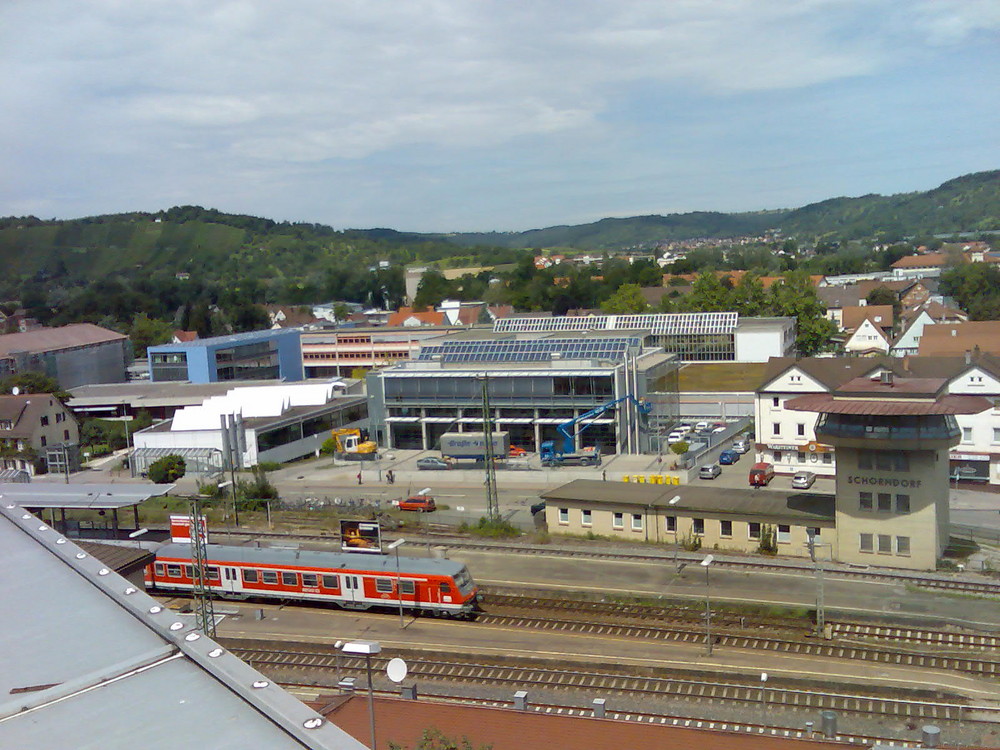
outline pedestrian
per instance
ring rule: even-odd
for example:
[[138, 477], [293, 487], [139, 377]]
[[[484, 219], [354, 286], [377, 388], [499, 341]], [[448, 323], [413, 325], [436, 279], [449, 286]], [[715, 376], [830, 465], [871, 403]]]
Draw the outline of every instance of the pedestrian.
[[602, 470], [602, 481], [606, 481], [606, 470]]
[[362, 485], [362, 473], [360, 470], [357, 474], [357, 477], [358, 485]]
[[394, 479], [395, 479], [393, 470], [389, 469], [387, 473], [387, 479], [389, 484], [394, 484]]

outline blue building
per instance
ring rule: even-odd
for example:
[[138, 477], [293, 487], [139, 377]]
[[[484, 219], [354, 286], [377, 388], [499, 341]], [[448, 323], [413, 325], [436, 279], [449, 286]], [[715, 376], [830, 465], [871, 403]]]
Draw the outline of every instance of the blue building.
[[190, 342], [149, 347], [150, 380], [154, 382], [183, 381], [194, 383], [207, 383], [244, 380], [283, 380], [289, 382], [304, 380], [299, 330], [278, 329], [243, 333], [198, 340]]

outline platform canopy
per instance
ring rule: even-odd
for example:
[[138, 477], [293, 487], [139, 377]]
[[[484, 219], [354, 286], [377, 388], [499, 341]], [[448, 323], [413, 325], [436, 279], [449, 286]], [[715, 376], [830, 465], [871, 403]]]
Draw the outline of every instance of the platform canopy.
[[30, 483], [0, 483], [0, 498], [26, 508], [115, 509], [139, 504], [150, 498], [165, 495], [177, 485], [170, 484], [126, 483], [65, 484], [34, 482]]

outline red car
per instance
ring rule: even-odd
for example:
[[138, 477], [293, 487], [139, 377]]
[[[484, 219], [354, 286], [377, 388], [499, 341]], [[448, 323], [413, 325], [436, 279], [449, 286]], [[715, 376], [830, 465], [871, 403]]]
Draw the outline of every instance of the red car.
[[509, 449], [509, 457], [521, 457], [527, 455], [528, 451], [520, 447], [515, 445], [511, 445]]
[[421, 512], [431, 512], [436, 510], [435, 500], [432, 496], [424, 495], [415, 495], [399, 501], [399, 510]]

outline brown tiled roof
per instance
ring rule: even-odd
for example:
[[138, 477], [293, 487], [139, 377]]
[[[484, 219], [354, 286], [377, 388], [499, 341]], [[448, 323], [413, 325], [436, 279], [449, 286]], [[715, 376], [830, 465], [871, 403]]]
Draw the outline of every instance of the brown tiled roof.
[[891, 279], [883, 280], [864, 280], [857, 282], [857, 287], [860, 297], [864, 300], [873, 290], [883, 287], [901, 296], [912, 287], [922, 282], [916, 279], [903, 279], [899, 280]]
[[32, 352], [44, 352], [127, 339], [125, 335], [88, 323], [66, 325], [58, 328], [42, 328], [22, 333], [0, 335], [0, 357], [15, 352], [23, 351]]
[[968, 254], [938, 253], [924, 253], [926, 254], [905, 256], [893, 263], [891, 267], [895, 269], [906, 269], [932, 267], [941, 267], [955, 259], [970, 260]]
[[[492, 746], [493, 750], [637, 750], [641, 748], [668, 748], [672, 750], [801, 750], [842, 747], [836, 743], [820, 740], [803, 740], [772, 736], [676, 727], [651, 723], [559, 715], [548, 713], [417, 700], [377, 698], [375, 707], [378, 747], [387, 747], [390, 742], [405, 747], [417, 747], [425, 730], [434, 727], [450, 738], [468, 738], [473, 747]], [[328, 719], [363, 743], [370, 742], [368, 705], [359, 694], [327, 713]]]
[[864, 306], [854, 306], [844, 307], [842, 313], [842, 324], [845, 330], [853, 331], [857, 329], [865, 319], [870, 320], [876, 327], [881, 328], [891, 327], [893, 323], [893, 307], [889, 305], [868, 305]]
[[186, 343], [194, 341], [198, 339], [198, 335], [197, 331], [187, 331], [178, 329], [173, 332], [174, 339], [181, 343]]
[[947, 324], [941, 323], [924, 327], [918, 349], [921, 355], [950, 356], [964, 355], [965, 351], [973, 351], [978, 347], [981, 351], [993, 354], [1000, 354], [1000, 321], [976, 321], [957, 324]]
[[50, 407], [49, 402], [56, 400], [53, 395], [45, 393], [40, 394], [10, 395], [0, 395], [0, 420], [13, 422], [12, 429], [0, 429], [0, 438], [18, 438], [25, 439], [32, 438], [40, 426], [40, 417]]
[[392, 313], [389, 317], [387, 324], [389, 327], [398, 326], [403, 326], [405, 321], [411, 318], [415, 318], [420, 321], [422, 325], [441, 325], [445, 324], [445, 316], [443, 312], [428, 311], [422, 312], [414, 312], [412, 307], [400, 307], [397, 312]]
[[857, 306], [862, 297], [856, 284], [841, 286], [830, 286], [817, 288], [816, 292], [818, 297], [825, 305], [828, 309], [832, 308], [836, 309]]
[[784, 407], [794, 411], [811, 411], [836, 414], [871, 415], [884, 416], [977, 414], [992, 407], [992, 402], [979, 396], [947, 395], [934, 400], [925, 399], [891, 400], [877, 397], [852, 399], [846, 398], [836, 398], [830, 394], [821, 394], [811, 394], [787, 400]]

